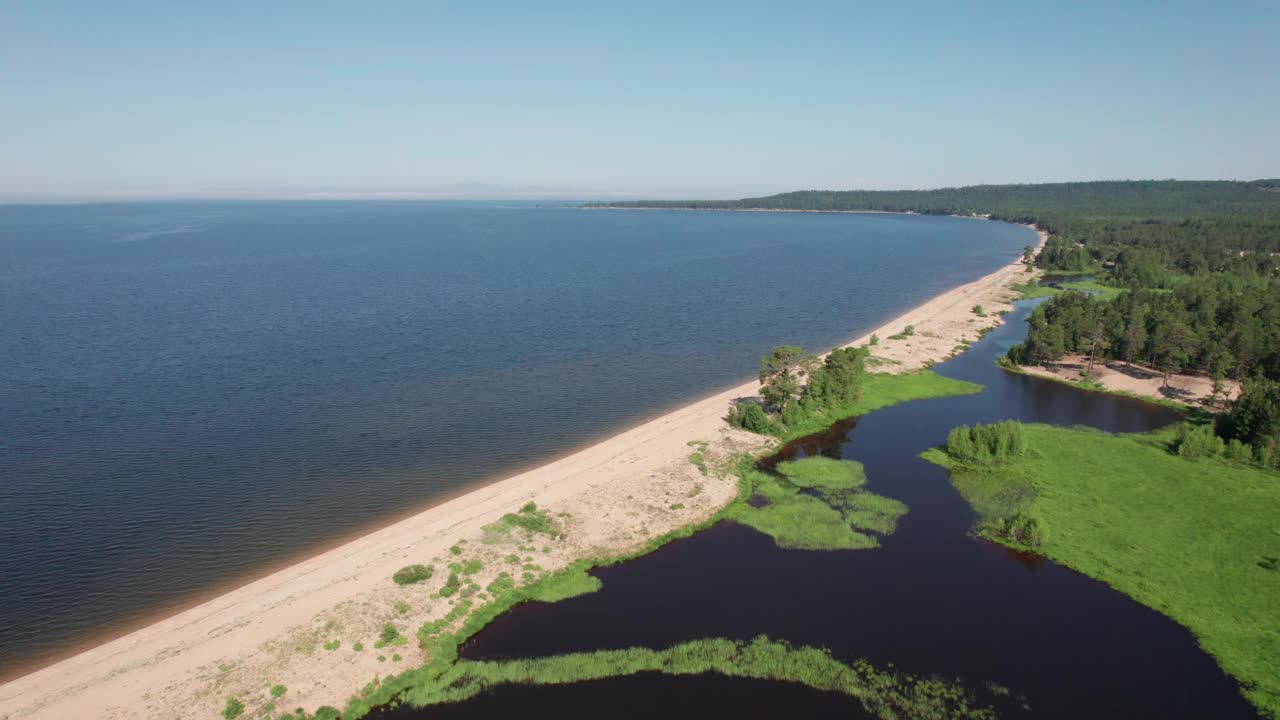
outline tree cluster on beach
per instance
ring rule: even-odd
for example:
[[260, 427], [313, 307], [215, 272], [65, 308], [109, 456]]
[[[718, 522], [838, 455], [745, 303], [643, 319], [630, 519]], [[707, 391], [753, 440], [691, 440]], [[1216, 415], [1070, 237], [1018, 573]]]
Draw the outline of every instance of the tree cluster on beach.
[[821, 359], [795, 346], [779, 346], [761, 360], [760, 380], [762, 404], [745, 400], [733, 405], [727, 418], [731, 425], [760, 434], [781, 434], [789, 428], [799, 427], [819, 415], [833, 415], [846, 410], [859, 400], [866, 374], [866, 361], [870, 351], [865, 347], [838, 348]]

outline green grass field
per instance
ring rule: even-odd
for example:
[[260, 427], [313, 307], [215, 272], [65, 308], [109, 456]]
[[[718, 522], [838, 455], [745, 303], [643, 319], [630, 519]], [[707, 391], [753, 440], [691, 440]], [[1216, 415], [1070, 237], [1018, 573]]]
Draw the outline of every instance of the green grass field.
[[1108, 301], [1125, 292], [1125, 288], [1118, 288], [1104, 285], [1092, 280], [1082, 281], [1065, 282], [1060, 284], [1061, 288], [1093, 293], [1100, 300], [1104, 300]]
[[[952, 467], [952, 482], [981, 516], [979, 533], [1018, 511], [1039, 517], [1048, 527], [1048, 537], [1038, 551], [1051, 559], [1104, 582], [1191, 629], [1204, 649], [1244, 686], [1245, 696], [1271, 718], [1280, 715], [1280, 559], [1280, 474], [1244, 465], [1232, 465], [1217, 459], [1190, 460], [1171, 453], [1172, 429], [1144, 435], [1113, 435], [1094, 430], [1030, 425], [1025, 428], [1028, 450], [1025, 460], [1010, 465], [978, 468]], [[941, 449], [923, 454], [929, 460], [949, 466], [949, 459]]]
[[1013, 285], [1012, 289], [1020, 294], [1019, 299], [1031, 299], [1055, 295], [1062, 291], [1058, 288], [1040, 285], [1034, 281]]

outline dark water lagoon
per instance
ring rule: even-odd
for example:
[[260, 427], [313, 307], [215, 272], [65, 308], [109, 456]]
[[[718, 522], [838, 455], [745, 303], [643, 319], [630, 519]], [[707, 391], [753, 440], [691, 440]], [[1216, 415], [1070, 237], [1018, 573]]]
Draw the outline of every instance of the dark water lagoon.
[[[637, 646], [660, 648], [696, 638], [721, 637], [745, 640], [761, 634], [795, 644], [829, 648], [838, 660], [862, 659], [906, 673], [958, 678], [975, 690], [992, 681], [1026, 699], [996, 704], [1003, 717], [1094, 718], [1252, 718], [1257, 716], [1212, 658], [1198, 648], [1189, 631], [1101, 583], [1040, 558], [1022, 555], [967, 534], [975, 515], [948, 482], [946, 471], [917, 457], [922, 450], [941, 444], [952, 426], [1010, 418], [1123, 432], [1148, 431], [1178, 419], [1169, 409], [1001, 371], [993, 362], [1025, 334], [1025, 321], [1035, 301], [1023, 301], [1003, 326], [936, 370], [943, 375], [984, 384], [982, 394], [913, 402], [879, 411], [786, 446], [778, 457], [820, 454], [863, 462], [872, 492], [904, 501], [911, 509], [880, 549], [836, 552], [783, 550], [766, 536], [727, 521], [639, 559], [594, 572], [604, 583], [600, 591], [554, 604], [526, 603], [501, 616], [462, 648], [464, 659], [500, 659]], [[520, 712], [528, 716], [593, 717], [620, 708], [624, 717], [704, 717], [732, 712], [748, 717], [765, 714], [865, 716], [857, 700], [777, 682], [755, 682], [710, 676], [668, 677], [649, 674], [555, 687], [502, 687], [457, 705], [384, 711], [379, 719], [488, 717]]]
[[821, 349], [849, 339], [934, 295], [1000, 267], [1035, 239], [1025, 227], [963, 219], [882, 215], [585, 211], [528, 205], [338, 202], [291, 203], [209, 202], [0, 207], [0, 585], [0, 676], [296, 558], [490, 478], [540, 462], [753, 374], [757, 357], [784, 341]]

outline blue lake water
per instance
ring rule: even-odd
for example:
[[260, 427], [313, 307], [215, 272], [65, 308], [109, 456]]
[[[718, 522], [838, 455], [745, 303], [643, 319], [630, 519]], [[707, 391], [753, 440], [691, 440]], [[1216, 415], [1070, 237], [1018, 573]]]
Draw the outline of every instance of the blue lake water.
[[881, 215], [582, 210], [521, 204], [369, 202], [211, 203], [0, 206], [0, 622], [0, 676], [184, 603], [476, 483], [539, 462], [753, 374], [758, 357], [782, 342], [822, 349], [848, 339], [939, 292], [992, 271], [1036, 239], [1024, 227], [958, 218]]

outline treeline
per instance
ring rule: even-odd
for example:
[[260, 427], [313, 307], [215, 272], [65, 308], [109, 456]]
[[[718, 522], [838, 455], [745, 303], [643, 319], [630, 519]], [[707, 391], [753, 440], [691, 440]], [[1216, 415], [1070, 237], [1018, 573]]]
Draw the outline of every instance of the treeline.
[[1058, 361], [1066, 353], [1081, 353], [1095, 361], [1112, 360], [1143, 364], [1166, 373], [1204, 372], [1218, 380], [1251, 378], [1254, 374], [1280, 381], [1280, 283], [1275, 278], [1217, 273], [1189, 278], [1171, 291], [1141, 289], [1124, 292], [1110, 300], [1097, 299], [1080, 292], [1065, 292], [1036, 307], [1031, 314], [1026, 342], [1009, 350], [1009, 358], [1023, 365]]
[[[1016, 223], [1033, 223], [1055, 236], [1041, 259], [1047, 269], [1079, 271], [1119, 261], [1125, 249], [1143, 251], [1122, 260], [1162, 269], [1165, 284], [1173, 278], [1166, 273], [1192, 274], [1210, 270], [1229, 270], [1240, 264], [1274, 268], [1270, 254], [1280, 252], [1280, 197], [1275, 180], [1247, 181], [1119, 181], [981, 186], [905, 191], [803, 191], [731, 201], [642, 201], [595, 204], [591, 206], [737, 210], [762, 209], [809, 211], [874, 211], [983, 216]], [[1145, 287], [1168, 287], [1164, 284], [1149, 284]]]
[[1022, 222], [1079, 220], [1091, 217], [1159, 217], [1182, 218], [1224, 215], [1256, 216], [1267, 212], [1275, 219], [1280, 213], [1280, 197], [1266, 195], [1274, 190], [1273, 181], [1236, 182], [1230, 181], [1164, 181], [1113, 181], [1029, 184], [984, 185], [924, 190], [874, 191], [797, 191], [762, 197], [720, 201], [637, 201], [588, 204], [592, 207], [632, 207], [702, 209], [777, 209], [781, 210], [914, 212], [924, 214], [990, 215], [998, 219]]
[[866, 374], [866, 361], [870, 351], [864, 347], [834, 349], [824, 361], [796, 346], [780, 346], [762, 359], [760, 373], [762, 404], [750, 401], [740, 401], [732, 407], [727, 418], [731, 425], [756, 433], [778, 435], [805, 424], [817, 415], [842, 415], [860, 398]]
[[1246, 445], [1253, 460], [1266, 467], [1280, 467], [1280, 284], [1275, 279], [1246, 274], [1211, 273], [1187, 279], [1171, 291], [1138, 289], [1124, 292], [1108, 302], [1079, 292], [1065, 292], [1036, 307], [1030, 317], [1027, 341], [1008, 350], [1007, 360], [1017, 364], [1043, 364], [1059, 360], [1067, 353], [1077, 353], [1087, 357], [1086, 375], [1097, 362], [1113, 360], [1142, 365], [1164, 373], [1206, 373], [1213, 381], [1213, 402], [1226, 402], [1227, 379], [1240, 380], [1242, 392], [1215, 425], [1218, 438], [1227, 445], [1200, 453], [1239, 459], [1245, 451], [1231, 443]]

